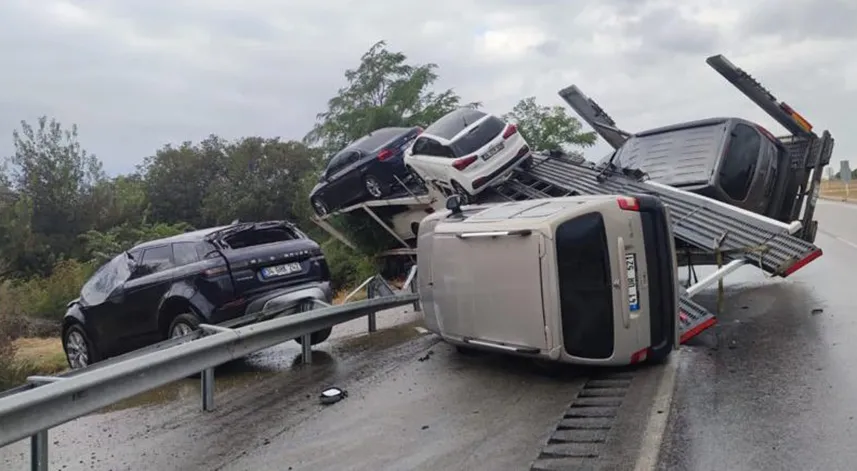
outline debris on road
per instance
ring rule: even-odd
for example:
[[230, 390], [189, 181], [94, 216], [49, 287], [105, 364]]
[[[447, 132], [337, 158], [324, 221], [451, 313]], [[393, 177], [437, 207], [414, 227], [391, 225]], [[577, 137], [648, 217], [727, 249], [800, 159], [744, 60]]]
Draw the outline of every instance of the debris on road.
[[335, 387], [331, 387], [326, 389], [321, 393], [319, 398], [321, 403], [327, 405], [335, 403], [348, 396], [347, 391]]

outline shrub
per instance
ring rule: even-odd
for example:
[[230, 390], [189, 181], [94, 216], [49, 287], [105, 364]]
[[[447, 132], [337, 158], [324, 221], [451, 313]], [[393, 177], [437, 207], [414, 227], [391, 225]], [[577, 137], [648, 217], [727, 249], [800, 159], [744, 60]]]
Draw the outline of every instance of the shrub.
[[0, 289], [0, 316], [6, 316], [8, 326], [17, 326], [15, 330], [21, 330], [22, 315], [30, 318], [27, 334], [11, 331], [10, 335], [18, 336], [32, 334], [32, 329], [42, 330], [46, 320], [55, 324], [61, 320], [65, 312], [67, 303], [78, 296], [82, 285], [92, 273], [95, 267], [89, 263], [83, 263], [73, 260], [62, 260], [55, 265], [51, 275], [43, 278], [35, 277], [25, 281], [11, 282], [4, 282]]
[[355, 287], [377, 272], [375, 265], [372, 258], [357, 252], [335, 239], [330, 239], [320, 245], [327, 260], [331, 273], [333, 289], [337, 290], [349, 287]]

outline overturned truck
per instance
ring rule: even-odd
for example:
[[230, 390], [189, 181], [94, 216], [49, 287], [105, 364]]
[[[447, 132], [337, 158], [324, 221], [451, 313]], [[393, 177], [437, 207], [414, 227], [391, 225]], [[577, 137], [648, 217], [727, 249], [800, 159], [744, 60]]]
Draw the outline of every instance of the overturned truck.
[[[690, 299], [697, 293], [748, 263], [773, 276], [787, 277], [823, 254], [814, 243], [817, 227], [814, 215], [823, 167], [830, 162], [834, 141], [828, 130], [817, 135], [811, 124], [791, 107], [778, 99], [755, 79], [720, 55], [709, 57], [707, 63], [791, 133], [779, 138], [757, 123], [734, 117], [708, 118], [634, 133], [620, 129], [603, 109], [574, 85], [559, 91], [560, 96], [615, 150], [596, 165], [577, 162], [554, 155], [534, 155], [534, 164], [526, 169], [517, 169], [507, 182], [480, 197], [476, 204], [583, 195], [648, 195], [656, 197], [670, 210], [678, 262], [680, 266], [719, 265], [715, 272], [690, 284], [680, 294], [680, 338], [683, 343], [717, 322], [714, 315]], [[444, 206], [444, 196], [429, 188], [414, 187], [392, 198], [367, 202], [343, 209], [340, 213], [363, 213], [381, 226], [399, 243], [381, 256], [413, 263], [420, 220]], [[329, 216], [315, 218], [315, 222], [349, 246], [356, 246], [326, 221]], [[384, 208], [388, 217], [379, 217], [376, 209]]]

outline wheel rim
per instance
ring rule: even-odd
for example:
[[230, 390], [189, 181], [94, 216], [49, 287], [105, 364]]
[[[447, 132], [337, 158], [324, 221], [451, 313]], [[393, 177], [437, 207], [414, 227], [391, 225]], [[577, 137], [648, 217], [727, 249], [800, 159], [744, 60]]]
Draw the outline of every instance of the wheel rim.
[[315, 199], [313, 203], [316, 210], [322, 216], [327, 214], [327, 209], [323, 202], [319, 200]]
[[170, 338], [175, 338], [184, 336], [192, 332], [193, 329], [187, 324], [181, 322], [172, 327]]
[[85, 339], [81, 333], [77, 331], [73, 331], [68, 334], [66, 342], [66, 350], [69, 362], [72, 369], [82, 368], [88, 366], [89, 362], [89, 351], [87, 343]]
[[382, 193], [380, 183], [373, 177], [367, 177], [365, 184], [367, 191], [374, 197], [378, 198], [382, 196]]

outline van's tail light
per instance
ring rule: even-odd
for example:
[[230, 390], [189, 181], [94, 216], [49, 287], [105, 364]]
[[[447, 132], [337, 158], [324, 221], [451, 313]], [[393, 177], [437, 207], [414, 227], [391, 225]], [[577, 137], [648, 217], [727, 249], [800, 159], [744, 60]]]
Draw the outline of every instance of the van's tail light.
[[377, 158], [380, 161], [384, 161], [394, 156], [394, 152], [390, 149], [383, 149], [378, 153]]
[[202, 272], [203, 276], [208, 277], [213, 277], [221, 275], [227, 273], [228, 269], [224, 266], [218, 266], [220, 267], [215, 267], [207, 269]]
[[774, 135], [765, 128], [760, 125], [755, 125], [759, 132], [760, 132], [766, 137], [775, 143], [778, 143], [779, 141]]
[[462, 171], [472, 164], [478, 159], [476, 155], [466, 157], [462, 158], [453, 161], [452, 165], [457, 171]]
[[638, 200], [633, 197], [629, 197], [621, 196], [617, 198], [618, 206], [623, 210], [630, 211], [639, 211], [640, 209]]
[[504, 139], [507, 139], [518, 132], [518, 127], [514, 124], [509, 124], [504, 131], [503, 136]]

